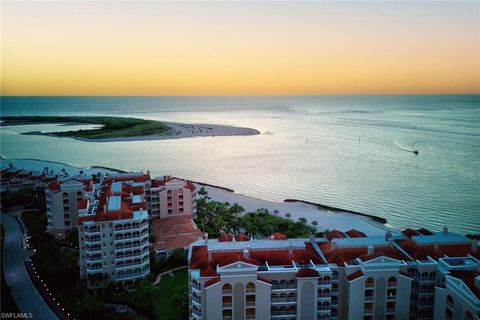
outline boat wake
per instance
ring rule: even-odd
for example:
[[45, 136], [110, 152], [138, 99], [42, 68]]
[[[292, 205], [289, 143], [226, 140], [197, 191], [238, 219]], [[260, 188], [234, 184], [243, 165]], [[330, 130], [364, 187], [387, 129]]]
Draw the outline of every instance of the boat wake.
[[394, 143], [397, 149], [407, 152], [413, 153], [417, 155], [419, 154], [419, 152], [418, 150], [409, 148], [402, 145], [398, 142], [399, 141], [394, 140]]

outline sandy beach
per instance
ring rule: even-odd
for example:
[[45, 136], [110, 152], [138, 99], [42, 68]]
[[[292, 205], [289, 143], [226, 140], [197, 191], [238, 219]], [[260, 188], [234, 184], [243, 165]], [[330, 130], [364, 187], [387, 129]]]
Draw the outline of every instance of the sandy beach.
[[[75, 137], [66, 137], [78, 140], [92, 142], [108, 142], [131, 141], [162, 140], [201, 137], [232, 136], [243, 136], [260, 134], [260, 131], [252, 128], [230, 126], [228, 125], [204, 124], [192, 124], [169, 122], [161, 122], [172, 129], [167, 132], [162, 134], [127, 137], [120, 137], [101, 139], [90, 139]], [[36, 131], [22, 132], [21, 134], [32, 135], [44, 135], [55, 136], [55, 133]], [[39, 124], [41, 123], [21, 123], [15, 125]], [[63, 123], [64, 126], [72, 125], [72, 123]]]
[[[386, 230], [392, 230], [385, 225], [374, 221], [370, 218], [357, 215], [342, 211], [333, 212], [321, 209], [309, 204], [298, 202], [279, 202], [269, 201], [225, 190], [224, 189], [195, 183], [197, 189], [204, 186], [212, 200], [232, 203], [237, 203], [243, 207], [246, 212], [254, 211], [257, 209], [264, 208], [268, 209], [271, 213], [286, 218], [287, 213], [291, 214], [289, 219], [296, 221], [301, 217], [305, 218], [310, 226], [313, 221], [317, 221], [318, 225], [315, 227], [320, 231], [336, 229], [342, 231], [347, 231], [353, 228], [363, 232], [370, 236], [379, 235], [384, 235]], [[45, 166], [57, 173], [61, 174], [63, 168], [70, 175], [78, 174], [81, 170], [87, 175], [99, 172], [106, 173], [112, 173], [119, 172], [120, 170], [97, 167], [93, 166], [88, 168], [80, 168], [70, 165], [57, 162], [45, 161], [30, 159], [1, 159], [1, 168], [6, 167], [11, 163], [17, 168], [37, 171], [41, 171]], [[151, 176], [159, 176], [166, 173], [151, 172]]]
[[318, 225], [315, 227], [320, 231], [337, 229], [344, 232], [353, 228], [363, 232], [370, 236], [379, 235], [384, 235], [386, 230], [391, 230], [384, 225], [374, 221], [370, 218], [357, 215], [346, 212], [332, 212], [328, 210], [322, 210], [312, 205], [299, 202], [277, 202], [264, 200], [228, 191], [213, 187], [196, 184], [197, 188], [203, 187], [207, 190], [208, 194], [213, 200], [232, 203], [237, 203], [243, 207], [246, 212], [254, 211], [260, 208], [266, 208], [273, 214], [286, 218], [287, 213], [291, 214], [289, 219], [296, 221], [301, 217], [305, 218], [310, 226], [313, 221], [317, 221]]

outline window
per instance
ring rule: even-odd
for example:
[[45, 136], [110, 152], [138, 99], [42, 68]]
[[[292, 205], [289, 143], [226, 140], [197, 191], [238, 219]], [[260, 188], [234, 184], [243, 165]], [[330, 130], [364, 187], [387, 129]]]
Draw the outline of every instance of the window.
[[228, 284], [224, 284], [222, 288], [222, 294], [231, 294], [232, 292], [232, 287], [231, 285], [227, 283]]
[[473, 320], [473, 316], [471, 312], [467, 311], [465, 313], [464, 319], [467, 320]]
[[453, 296], [447, 295], [447, 305], [452, 306], [453, 306], [454, 302], [452, 297]]
[[366, 279], [365, 282], [365, 286], [368, 287], [374, 287], [374, 279], [370, 277]]
[[388, 287], [392, 287], [396, 286], [397, 281], [395, 277], [390, 277], [388, 280]]

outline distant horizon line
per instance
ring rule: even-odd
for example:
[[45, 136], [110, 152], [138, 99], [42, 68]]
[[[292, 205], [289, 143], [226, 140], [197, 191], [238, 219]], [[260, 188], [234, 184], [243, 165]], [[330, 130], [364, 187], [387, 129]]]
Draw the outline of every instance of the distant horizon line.
[[396, 93], [384, 94], [311, 94], [271, 95], [202, 95], [109, 95], [111, 94], [103, 95], [0, 95], [0, 98], [13, 97], [46, 97], [44, 98], [53, 97], [93, 97], [126, 97], [124, 98], [133, 97], [131, 98], [140, 97], [329, 97], [352, 96], [421, 96], [436, 96], [440, 95], [443, 96], [466, 95], [480, 95], [480, 90], [479, 92], [469, 93], [402, 93], [394, 94]]

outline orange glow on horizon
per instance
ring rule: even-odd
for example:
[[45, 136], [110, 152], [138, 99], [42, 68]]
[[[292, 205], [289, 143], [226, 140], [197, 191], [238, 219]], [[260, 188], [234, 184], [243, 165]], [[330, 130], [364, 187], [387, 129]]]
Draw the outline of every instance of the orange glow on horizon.
[[474, 93], [480, 93], [479, 16], [479, 2], [447, 3], [443, 2], [407, 3], [390, 2], [356, 3], [341, 2], [269, 3], [214, 3], [114, 2], [2, 2], [1, 95], [264, 95]]

